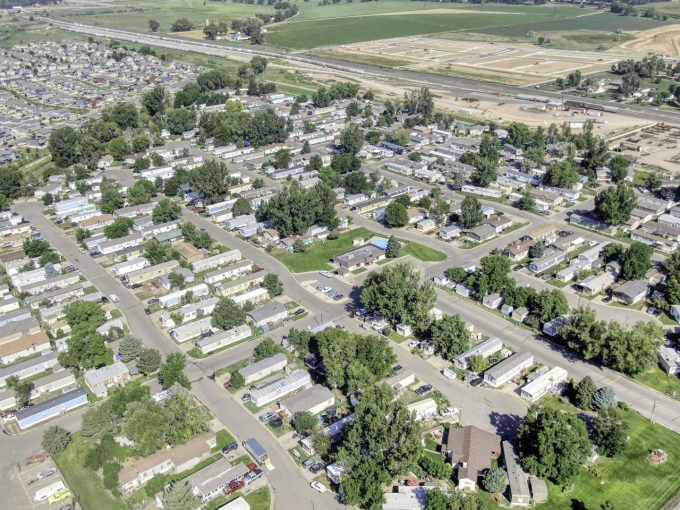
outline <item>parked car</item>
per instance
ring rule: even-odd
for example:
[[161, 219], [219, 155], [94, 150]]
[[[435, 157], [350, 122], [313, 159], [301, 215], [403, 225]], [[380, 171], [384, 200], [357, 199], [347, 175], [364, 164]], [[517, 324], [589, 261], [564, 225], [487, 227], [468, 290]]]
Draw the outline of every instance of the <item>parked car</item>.
[[119, 297], [115, 294], [111, 294], [110, 296], [109, 294], [109, 300], [113, 303], [119, 302], [120, 301]]
[[393, 367], [393, 371], [398, 372], [396, 371], [400, 371], [403, 367], [400, 365], [398, 364]]
[[295, 310], [293, 314], [295, 316], [302, 315], [300, 314], [304, 313], [304, 309], [302, 308], [298, 308], [300, 309]]
[[296, 449], [293, 449], [291, 452], [293, 456], [294, 456], [298, 459], [302, 458], [301, 457], [301, 453]]
[[222, 453], [226, 454], [237, 449], [239, 447], [238, 446], [237, 442], [233, 441], [222, 448]]
[[242, 401], [245, 402], [249, 402], [251, 400], [251, 396], [250, 393], [245, 393], [241, 398]]
[[259, 420], [264, 423], [268, 423], [278, 416], [277, 415], [277, 414], [273, 412], [267, 412], [259, 417]]
[[320, 493], [325, 493], [327, 489], [325, 485], [317, 481], [312, 481], [310, 484], [311, 487], [316, 490]]
[[268, 422], [268, 425], [274, 428], [279, 428], [283, 426], [283, 420], [279, 417], [278, 416]]
[[234, 480], [229, 483], [229, 486], [224, 489], [224, 493], [227, 495], [242, 489], [246, 486], [245, 482], [241, 480]]
[[145, 314], [147, 315], [151, 315], [152, 312], [151, 311], [147, 306], [144, 310]]
[[415, 391], [417, 394], [422, 395], [432, 390], [432, 385], [428, 384], [426, 384], [417, 388]]
[[320, 275], [328, 278], [332, 277], [332, 273], [329, 271], [322, 271], [321, 270]]
[[414, 340], [414, 341], [409, 342], [409, 344], [407, 345], [409, 349], [414, 349], [419, 346], [419, 342]]
[[243, 481], [246, 485], [251, 483], [260, 478], [263, 474], [262, 470], [258, 468], [253, 471], [250, 472], [244, 476]]

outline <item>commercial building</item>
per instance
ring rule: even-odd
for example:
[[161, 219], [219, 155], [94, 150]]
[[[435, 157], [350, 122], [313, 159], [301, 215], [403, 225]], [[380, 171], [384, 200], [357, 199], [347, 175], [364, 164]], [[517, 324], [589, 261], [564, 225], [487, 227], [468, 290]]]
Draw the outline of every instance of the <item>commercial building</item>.
[[262, 388], [251, 391], [251, 401], [255, 406], [259, 407], [275, 401], [306, 386], [312, 382], [309, 373], [304, 370], [298, 370], [269, 384]]
[[204, 355], [237, 342], [245, 339], [251, 336], [252, 332], [250, 328], [247, 324], [243, 324], [234, 328], [208, 336], [196, 342], [196, 346]]
[[502, 386], [515, 377], [532, 366], [534, 362], [534, 358], [533, 354], [526, 352], [521, 352], [512, 355], [484, 372], [484, 382], [495, 388]]
[[335, 405], [335, 396], [329, 389], [324, 386], [319, 385], [315, 385], [310, 388], [305, 389], [286, 399], [280, 402], [280, 408], [286, 412], [291, 417], [300, 412], [308, 412], [315, 415], [320, 413], [329, 407]]
[[239, 374], [243, 377], [245, 384], [249, 384], [254, 381], [261, 379], [273, 373], [284, 369], [288, 363], [288, 359], [284, 353], [278, 353], [273, 356], [264, 359], [242, 368], [238, 370]]
[[530, 402], [535, 401], [547, 393], [560, 393], [564, 390], [567, 380], [568, 374], [566, 370], [560, 367], [555, 367], [527, 384], [521, 389], [521, 397]]
[[87, 393], [81, 388], [77, 388], [56, 397], [30, 407], [21, 410], [16, 413], [16, 419], [19, 426], [22, 430], [38, 424], [88, 403]]

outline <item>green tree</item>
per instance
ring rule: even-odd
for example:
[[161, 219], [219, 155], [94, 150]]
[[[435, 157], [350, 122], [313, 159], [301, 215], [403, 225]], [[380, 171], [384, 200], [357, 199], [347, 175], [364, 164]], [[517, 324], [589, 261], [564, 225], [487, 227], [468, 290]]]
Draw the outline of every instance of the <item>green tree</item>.
[[218, 161], [210, 160], [205, 162], [200, 166], [192, 170], [189, 176], [189, 183], [194, 191], [204, 198], [205, 203], [210, 204], [221, 201], [227, 195], [229, 187], [229, 173], [225, 164]]
[[128, 190], [128, 203], [133, 206], [150, 203], [152, 198], [156, 193], [156, 189], [152, 182], [145, 179], [142, 179], [135, 182]]
[[173, 388], [172, 394], [165, 402], [163, 406], [163, 413], [167, 426], [166, 440], [169, 444], [174, 445], [182, 443], [197, 434], [208, 430], [211, 417], [210, 413], [204, 406], [195, 401], [192, 395], [189, 391], [183, 391], [179, 388]]
[[581, 466], [585, 461], [591, 450], [591, 445], [585, 425], [576, 415], [562, 412], [556, 409], [547, 408], [540, 410], [533, 405], [529, 410], [524, 423], [518, 429], [517, 437], [520, 447], [520, 454], [524, 468], [531, 474], [541, 477], [549, 478], [557, 484], [563, 486], [572, 483], [578, 475]]
[[412, 268], [411, 264], [398, 264], [392, 267], [387, 267], [381, 272], [371, 272], [365, 281], [360, 297], [362, 304], [372, 311], [380, 313], [395, 326], [402, 323], [418, 326], [424, 324], [430, 309], [434, 306], [436, 295], [431, 282], [421, 282], [420, 273]]
[[275, 297], [281, 295], [283, 292], [283, 285], [280, 280], [278, 275], [273, 273], [269, 273], [263, 278], [262, 286], [267, 289], [270, 297]]
[[633, 241], [625, 252], [621, 256], [621, 276], [627, 280], [640, 279], [644, 278], [652, 263], [651, 258], [654, 250], [651, 246], [637, 241]]
[[663, 344], [664, 332], [660, 326], [649, 322], [638, 322], [627, 332], [618, 322], [610, 322], [605, 340], [606, 349], [604, 355], [605, 364], [616, 370], [628, 375], [633, 376], [655, 365], [658, 358], [658, 348]]
[[490, 158], [478, 157], [475, 162], [475, 169], [472, 175], [473, 180], [479, 185], [477, 186], [486, 187], [497, 179], [497, 168], [498, 164], [496, 160]]
[[406, 206], [402, 203], [397, 201], [392, 201], [385, 209], [384, 221], [387, 226], [393, 228], [398, 228], [406, 226], [409, 222], [409, 218]]
[[7, 387], [14, 390], [17, 407], [21, 408], [27, 405], [30, 401], [30, 395], [34, 388], [33, 382], [25, 380], [21, 381], [15, 376], [7, 377], [6, 383]]
[[616, 394], [614, 390], [611, 386], [603, 386], [597, 390], [592, 400], [592, 407], [597, 410], [606, 410], [617, 406], [617, 401]]
[[484, 218], [482, 211], [481, 203], [479, 201], [476, 197], [466, 196], [461, 203], [460, 226], [465, 229], [473, 228], [481, 224]]
[[593, 309], [589, 307], [580, 307], [571, 314], [566, 325], [561, 328], [558, 333], [560, 340], [570, 348], [582, 354], [586, 360], [595, 359], [600, 359], [604, 346], [604, 340], [607, 329], [607, 324], [603, 321], [598, 321], [597, 315]]
[[79, 138], [78, 132], [69, 126], [56, 129], [50, 134], [48, 141], [48, 149], [52, 157], [53, 162], [59, 167], [64, 168], [72, 165], [78, 162], [79, 156], [78, 152]]
[[390, 236], [387, 243], [386, 252], [386, 258], [396, 258], [399, 256], [401, 249], [401, 243], [394, 236]]
[[193, 28], [193, 23], [186, 18], [180, 18], [173, 22], [170, 28], [170, 32], [182, 32], [191, 31]]
[[239, 197], [234, 204], [232, 208], [232, 214], [235, 216], [250, 214], [252, 213], [252, 208], [251, 203], [247, 198]]
[[517, 207], [522, 210], [527, 211], [534, 210], [536, 206], [535, 200], [529, 191], [530, 190], [526, 190], [522, 195], [522, 196], [517, 203]]
[[549, 165], [544, 178], [544, 181], [553, 186], [561, 188], [569, 188], [579, 182], [579, 174], [576, 168], [571, 161], [567, 160], [556, 162]]
[[609, 167], [611, 172], [611, 178], [612, 182], [616, 183], [623, 182], [628, 175], [628, 170], [630, 163], [626, 158], [620, 155], [616, 155], [611, 159], [609, 163]]
[[102, 213], [107, 214], [112, 214], [115, 210], [123, 207], [125, 203], [125, 200], [118, 185], [110, 182], [104, 182], [101, 187], [101, 191], [100, 208]]
[[506, 472], [503, 468], [495, 467], [489, 470], [484, 477], [482, 484], [485, 490], [491, 493], [503, 494], [508, 484], [508, 477]]
[[340, 133], [340, 142], [348, 153], [352, 155], [356, 155], [360, 151], [363, 146], [364, 140], [364, 132], [358, 124], [351, 124]]
[[608, 188], [598, 194], [595, 199], [595, 212], [599, 219], [611, 225], [618, 225], [626, 222], [630, 217], [632, 210], [637, 206], [637, 199], [634, 191], [626, 183], [622, 182], [615, 187]]
[[43, 197], [42, 201], [44, 206], [48, 207], [54, 203], [54, 196], [50, 193], [46, 193]]
[[420, 460], [419, 463], [425, 472], [433, 478], [441, 480], [447, 480], [451, 479], [452, 473], [452, 466], [446, 462], [443, 456], [439, 455], [435, 456], [423, 455]]
[[586, 376], [578, 383], [574, 389], [574, 404], [578, 407], [585, 410], [591, 410], [593, 407], [593, 399], [597, 391], [597, 387], [590, 376]]
[[31, 239], [27, 239], [23, 241], [22, 246], [24, 252], [28, 257], [33, 258], [37, 258], [41, 256], [46, 252], [50, 250], [50, 246], [49, 242], [45, 240]]
[[528, 302], [528, 306], [530, 313], [530, 317], [534, 325], [543, 324], [560, 316], [565, 315], [569, 312], [570, 308], [564, 292], [558, 289], [552, 290], [545, 290], [531, 297]]
[[120, 416], [113, 410], [111, 405], [106, 402], [98, 406], [90, 408], [83, 416], [80, 433], [85, 437], [101, 438], [105, 434], [113, 434], [119, 426]]
[[64, 307], [65, 319], [71, 328], [75, 328], [79, 326], [86, 325], [93, 329], [95, 329], [105, 323], [105, 313], [101, 306], [97, 303], [84, 301], [75, 301]]
[[296, 412], [293, 417], [293, 426], [297, 433], [306, 433], [314, 430], [318, 423], [318, 419], [311, 413], [307, 411], [300, 412]]
[[292, 153], [287, 149], [281, 149], [274, 154], [273, 164], [275, 168], [280, 169], [285, 169], [289, 167], [292, 159]]
[[194, 495], [192, 486], [187, 480], [181, 480], [176, 482], [175, 482], [169, 490], [163, 494], [162, 498], [163, 502], [163, 508], [167, 510], [192, 510], [200, 506], [201, 502], [198, 497]]
[[62, 427], [56, 425], [52, 425], [45, 430], [41, 444], [43, 449], [49, 454], [53, 456], [64, 451], [70, 442], [71, 438], [70, 433]]
[[215, 307], [212, 314], [212, 326], [226, 331], [243, 324], [246, 322], [246, 316], [244, 311], [233, 300], [226, 298], [220, 298], [220, 300]]
[[195, 127], [196, 121], [196, 116], [195, 111], [184, 108], [171, 108], [166, 113], [166, 125], [171, 134], [179, 135]]
[[420, 434], [419, 425], [412, 420], [404, 403], [394, 399], [393, 389], [385, 384], [366, 388], [356, 408], [355, 419], [347, 428], [346, 438], [339, 449], [338, 458], [345, 466], [347, 475], [343, 477], [340, 484], [347, 504], [372, 508], [376, 505], [381, 505], [383, 498], [381, 485], [396, 476], [413, 468], [421, 457]]
[[266, 338], [261, 341], [255, 349], [253, 355], [255, 361], [260, 361], [264, 359], [269, 358], [279, 353], [285, 352], [280, 344], [276, 342], [271, 338]]
[[143, 353], [144, 349], [142, 344], [140, 340], [133, 336], [126, 336], [120, 343], [118, 351], [122, 357], [122, 362], [128, 362], [136, 359], [140, 357]]
[[98, 368], [103, 366], [112, 364], [113, 360], [113, 351], [107, 347], [104, 338], [95, 332], [90, 323], [72, 328], [72, 332], [67, 341], [68, 350], [60, 353], [58, 358], [61, 365], [65, 367], [83, 369]]
[[469, 359], [470, 370], [475, 373], [479, 373], [485, 370], [487, 363], [485, 359], [482, 355], [471, 355]]
[[155, 33], [156, 32], [160, 29], [160, 24], [157, 20], [153, 19], [149, 19], [151, 20], [148, 20], [147, 25], [150, 31]]
[[166, 361], [161, 365], [158, 378], [162, 385], [163, 389], [168, 389], [176, 382], [186, 388], [190, 388], [190, 383], [183, 372], [186, 365], [186, 359], [184, 354], [180, 353], [171, 353], [166, 357]]
[[149, 348], [144, 348], [137, 362], [137, 367], [140, 371], [142, 373], [146, 375], [153, 373], [159, 369], [161, 364], [161, 357], [160, 353], [157, 349]]
[[622, 454], [625, 448], [627, 440], [629, 428], [627, 423], [616, 414], [615, 410], [606, 410], [601, 412], [595, 420], [593, 427], [593, 442], [597, 445], [600, 452], [609, 457], [614, 457]]
[[177, 220], [181, 214], [181, 207], [170, 199], [164, 198], [159, 201], [153, 209], [152, 214], [152, 221], [159, 223], [163, 223]]
[[470, 347], [470, 334], [466, 323], [457, 315], [447, 315], [440, 320], [432, 323], [430, 331], [432, 344], [436, 352], [442, 356], [445, 360], [452, 360]]
[[108, 239], [120, 238], [128, 235], [130, 230], [133, 226], [134, 222], [132, 218], [126, 217], [121, 216], [116, 218], [113, 223], [104, 227], [104, 233]]

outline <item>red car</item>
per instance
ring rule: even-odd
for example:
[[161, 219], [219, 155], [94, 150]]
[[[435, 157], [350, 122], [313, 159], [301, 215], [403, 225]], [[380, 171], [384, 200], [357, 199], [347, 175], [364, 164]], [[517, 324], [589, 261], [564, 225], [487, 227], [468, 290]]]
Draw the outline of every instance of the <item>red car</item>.
[[256, 463], [251, 463], [247, 465], [247, 467], [251, 472], [257, 469], [258, 469], [258, 467]]
[[227, 495], [237, 491], [240, 490], [245, 487], [245, 483], [241, 480], [233, 480], [224, 490], [225, 495]]

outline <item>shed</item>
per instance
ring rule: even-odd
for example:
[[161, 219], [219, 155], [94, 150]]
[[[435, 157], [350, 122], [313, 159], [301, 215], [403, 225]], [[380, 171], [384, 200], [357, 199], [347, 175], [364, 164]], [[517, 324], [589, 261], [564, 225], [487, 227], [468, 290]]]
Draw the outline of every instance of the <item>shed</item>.
[[268, 453], [264, 447], [254, 438], [247, 438], [242, 444], [248, 453], [261, 465], [267, 463], [269, 459]]

